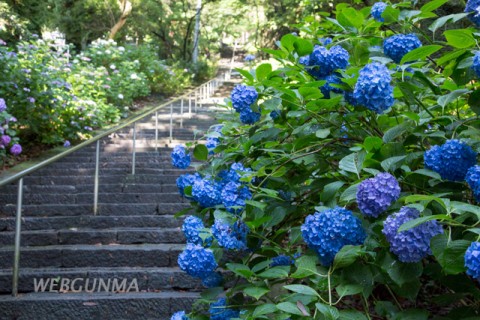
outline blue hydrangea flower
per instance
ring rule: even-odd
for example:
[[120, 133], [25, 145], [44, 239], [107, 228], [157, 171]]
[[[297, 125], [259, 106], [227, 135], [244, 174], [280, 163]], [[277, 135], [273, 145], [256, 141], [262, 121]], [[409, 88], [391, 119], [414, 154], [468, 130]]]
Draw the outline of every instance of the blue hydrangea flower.
[[315, 76], [326, 76], [330, 74], [337, 69], [345, 69], [348, 65], [349, 55], [348, 51], [344, 49], [340, 46], [333, 46], [329, 49], [322, 46], [316, 45], [313, 51], [310, 55], [308, 60], [309, 66], [315, 66]]
[[470, 187], [477, 202], [480, 202], [480, 168], [479, 164], [469, 168], [465, 177], [466, 182], [468, 183]]
[[180, 145], [176, 145], [173, 150], [171, 154], [172, 164], [175, 167], [180, 169], [184, 169], [188, 167], [190, 165], [191, 161], [191, 157], [189, 153], [187, 153], [187, 151], [184, 146]]
[[327, 37], [326, 38], [322, 38], [318, 39], [320, 43], [324, 46], [326, 46], [332, 43], [333, 40], [331, 38]]
[[387, 6], [387, 4], [383, 2], [377, 2], [372, 6], [371, 10], [371, 14], [376, 21], [380, 22], [384, 22], [384, 18], [381, 16]]
[[185, 311], [179, 311], [175, 313], [174, 313], [171, 318], [170, 320], [188, 320], [190, 319], [186, 316]]
[[243, 109], [240, 113], [240, 121], [245, 124], [253, 124], [260, 120], [261, 114], [262, 113], [256, 112], [254, 111], [249, 108], [245, 108], [247, 109]]
[[322, 87], [321, 85], [320, 89], [325, 98], [330, 98], [330, 92], [338, 93], [342, 93], [344, 91], [341, 89], [330, 85], [333, 84], [342, 84], [342, 82], [339, 76], [334, 74], [325, 77], [321, 80], [326, 80], [326, 82]]
[[364, 242], [366, 235], [362, 227], [361, 221], [348, 210], [340, 207], [333, 208], [307, 216], [304, 223], [301, 228], [303, 238], [307, 245], [318, 253], [320, 261], [324, 266], [330, 266], [333, 262], [335, 256], [342, 247], [346, 245], [360, 245]]
[[195, 201], [202, 207], [206, 208], [215, 206], [221, 204], [221, 186], [216, 182], [208, 177], [198, 180], [196, 180], [192, 187], [192, 195]]
[[195, 245], [188, 242], [185, 249], [178, 257], [178, 264], [181, 269], [191, 276], [200, 278], [202, 279], [206, 277], [215, 270], [218, 266], [215, 260], [212, 250], [206, 249], [199, 245]]
[[480, 281], [480, 242], [472, 242], [471, 244], [466, 251], [464, 258], [467, 276], [468, 275], [472, 277], [478, 281]]
[[71, 144], [69, 140], [65, 140], [64, 145], [63, 143], [63, 147], [67, 148], [71, 146]]
[[463, 12], [468, 13], [472, 13], [468, 15], [469, 20], [470, 20], [478, 27], [480, 27], [480, 0], [468, 0], [466, 4], [465, 11]]
[[379, 63], [371, 63], [362, 68], [354, 89], [353, 97], [358, 105], [362, 105], [371, 110], [381, 114], [382, 113], [393, 105], [394, 101], [393, 96], [393, 88], [390, 83], [391, 79], [390, 73], [387, 67]]
[[6, 111], [7, 108], [5, 100], [2, 98], [0, 98], [0, 112]]
[[292, 193], [289, 191], [280, 190], [279, 189], [278, 194], [282, 199], [286, 201], [290, 201], [292, 197]]
[[418, 262], [428, 255], [431, 255], [430, 242], [431, 238], [443, 232], [442, 227], [434, 220], [428, 221], [408, 230], [397, 233], [400, 226], [409, 221], [419, 217], [420, 213], [417, 209], [408, 207], [402, 207], [399, 212], [388, 216], [384, 223], [384, 227], [382, 231], [390, 244], [390, 251], [396, 255], [401, 262], [409, 263]]
[[223, 183], [234, 182], [240, 182], [241, 177], [246, 177], [253, 171], [251, 170], [253, 169], [244, 167], [241, 163], [237, 162], [233, 163], [232, 163], [229, 170], [222, 170], [219, 175], [219, 177], [225, 182]]
[[346, 102], [352, 106], [357, 106], [359, 105], [358, 101], [354, 98], [354, 94], [353, 91], [344, 91], [344, 98]]
[[242, 221], [237, 221], [232, 225], [216, 218], [214, 225], [212, 227], [212, 232], [214, 236], [217, 240], [220, 246], [226, 249], [231, 250], [245, 250], [247, 247], [246, 243], [247, 239], [246, 239], [249, 229]]
[[329, 61], [331, 65], [332, 71], [338, 69], [345, 69], [349, 64], [349, 54], [347, 50], [346, 50], [342, 47], [338, 45], [337, 45], [330, 47], [328, 54]]
[[244, 60], [245, 62], [249, 62], [255, 60], [255, 55], [249, 54], [245, 56]]
[[395, 177], [388, 173], [378, 173], [375, 177], [367, 179], [361, 182], [358, 187], [356, 197], [359, 209], [365, 215], [371, 217], [377, 217], [386, 210], [387, 210], [389, 206], [399, 198], [400, 194], [400, 187], [398, 182]]
[[472, 68], [474, 71], [477, 77], [480, 77], [480, 51], [476, 51], [474, 55], [473, 60]]
[[224, 185], [222, 189], [221, 196], [223, 204], [229, 212], [235, 213], [237, 214], [241, 212], [246, 205], [245, 200], [249, 200], [253, 197], [249, 189], [249, 188], [237, 182], [231, 181]]
[[209, 246], [212, 241], [212, 237], [209, 237], [204, 240], [200, 237], [200, 233], [206, 233], [202, 231], [205, 227], [202, 220], [195, 216], [188, 216], [184, 221], [182, 226], [182, 230], [186, 238], [186, 242], [198, 245], [202, 245]]
[[275, 110], [270, 113], [270, 117], [274, 120], [278, 118], [280, 115], [279, 111]]
[[385, 55], [392, 59], [394, 62], [399, 63], [405, 54], [417, 48], [422, 46], [421, 42], [416, 35], [412, 34], [398, 34], [388, 38], [384, 40], [383, 47]]
[[299, 58], [299, 63], [305, 66], [310, 66], [310, 56], [304, 56]]
[[202, 279], [202, 285], [203, 285], [208, 288], [211, 288], [221, 286], [223, 282], [223, 277], [221, 273], [219, 272], [212, 272]]
[[179, 192], [181, 196], [185, 196], [184, 191], [184, 189], [188, 186], [193, 186], [193, 185], [197, 180], [201, 180], [201, 176], [197, 173], [193, 174], [184, 174], [178, 177], [176, 181], [176, 184]]
[[258, 97], [258, 93], [256, 91], [254, 87], [242, 85], [238, 85], [234, 87], [231, 93], [231, 99], [233, 108], [238, 112], [246, 109], [250, 109], [250, 106], [256, 101]]
[[272, 261], [270, 264], [271, 267], [278, 266], [287, 266], [291, 265], [295, 263], [295, 260], [290, 257], [286, 255], [279, 255], [271, 259]]
[[440, 146], [434, 146], [424, 154], [424, 159], [425, 167], [438, 173], [444, 179], [452, 181], [463, 181], [467, 173], [468, 169], [476, 164], [476, 152], [464, 142], [457, 140], [448, 140], [446, 143]]
[[227, 307], [227, 302], [225, 298], [219, 298], [218, 301], [210, 304], [209, 312], [210, 314], [210, 320], [229, 320], [232, 318], [238, 318], [240, 314], [239, 311], [228, 308]]
[[218, 145], [220, 141], [219, 142], [219, 138], [213, 137], [208, 137], [206, 142], [206, 146], [209, 151], [209, 154], [214, 154], [214, 151], [213, 151]]

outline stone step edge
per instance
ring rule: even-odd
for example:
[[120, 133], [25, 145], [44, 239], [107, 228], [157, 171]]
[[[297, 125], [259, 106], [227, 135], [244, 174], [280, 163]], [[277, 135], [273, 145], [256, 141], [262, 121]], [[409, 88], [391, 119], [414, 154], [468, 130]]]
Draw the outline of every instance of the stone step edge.
[[[109, 250], [113, 251], [118, 250], [133, 250], [152, 251], [156, 250], [173, 251], [179, 251], [185, 249], [185, 244], [165, 244], [161, 243], [159, 244], [124, 244], [102, 245], [74, 244], [76, 245], [51, 245], [47, 246], [25, 247], [21, 248], [21, 254], [34, 251], [70, 250], [81, 251], [96, 251]], [[0, 253], [5, 252], [12, 252], [14, 248], [13, 244], [9, 246], [4, 246], [0, 247]]]

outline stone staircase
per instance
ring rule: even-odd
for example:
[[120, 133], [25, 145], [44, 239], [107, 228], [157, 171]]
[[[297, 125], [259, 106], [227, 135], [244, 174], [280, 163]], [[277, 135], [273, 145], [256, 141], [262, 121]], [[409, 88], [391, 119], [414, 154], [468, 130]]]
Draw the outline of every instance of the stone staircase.
[[200, 282], [180, 270], [177, 265], [177, 257], [184, 246], [184, 237], [180, 228], [182, 221], [173, 217], [175, 213], [187, 207], [188, 203], [179, 196], [175, 181], [179, 175], [188, 172], [171, 167], [170, 152], [175, 144], [193, 140], [194, 130], [207, 130], [214, 122], [215, 106], [210, 99], [190, 118], [186, 104], [184, 116], [178, 116], [180, 104], [174, 104], [174, 119], [173, 142], [169, 141], [170, 109], [159, 110], [159, 141], [155, 143], [155, 119], [151, 117], [136, 124], [136, 158], [135, 175], [132, 175], [132, 127], [101, 140], [98, 210], [97, 216], [93, 214], [93, 199], [95, 163], [95, 144], [80, 150], [24, 178], [23, 214], [21, 244], [20, 273], [17, 298], [11, 295], [17, 184], [0, 187], [0, 319], [170, 319], [171, 314], [179, 310], [189, 310], [202, 288]]

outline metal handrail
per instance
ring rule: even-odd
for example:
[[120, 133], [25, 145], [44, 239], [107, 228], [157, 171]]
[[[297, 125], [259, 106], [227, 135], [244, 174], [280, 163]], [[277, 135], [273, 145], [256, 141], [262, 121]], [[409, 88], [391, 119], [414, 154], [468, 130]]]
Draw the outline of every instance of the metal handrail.
[[[136, 123], [141, 120], [155, 113], [155, 151], [158, 147], [158, 110], [170, 105], [169, 141], [172, 142], [173, 136], [173, 104], [179, 101], [181, 102], [181, 114], [183, 117], [183, 107], [184, 101], [188, 96], [189, 106], [189, 117], [191, 118], [192, 95], [194, 98], [195, 114], [197, 111], [197, 98], [209, 98], [216, 88], [223, 83], [222, 74], [205, 83], [174, 99], [168, 101], [156, 107], [150, 109], [130, 119], [119, 125], [105, 131], [95, 136], [90, 139], [68, 149], [17, 173], [7, 176], [0, 180], [0, 187], [18, 180], [17, 203], [15, 223], [14, 261], [12, 279], [12, 296], [18, 296], [18, 283], [20, 264], [21, 219], [22, 215], [23, 185], [23, 179], [24, 177], [61, 159], [76, 151], [77, 151], [96, 142], [94, 189], [93, 214], [96, 215], [98, 211], [99, 170], [100, 154], [100, 140], [109, 135], [133, 124], [132, 155], [132, 170], [131, 174], [135, 176], [136, 149], [135, 147], [136, 141]], [[224, 79], [229, 79], [230, 75], [228, 71], [223, 75]]]

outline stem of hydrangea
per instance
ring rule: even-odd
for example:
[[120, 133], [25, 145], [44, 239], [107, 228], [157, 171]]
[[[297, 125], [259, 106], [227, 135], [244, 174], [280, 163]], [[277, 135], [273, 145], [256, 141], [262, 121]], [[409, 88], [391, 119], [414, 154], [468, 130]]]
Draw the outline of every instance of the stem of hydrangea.
[[328, 283], [328, 291], [329, 297], [328, 301], [330, 306], [332, 305], [332, 294], [331, 281], [331, 277], [332, 267], [330, 267], [327, 275]]
[[385, 285], [390, 294], [393, 298], [397, 306], [400, 310], [404, 310], [403, 309], [400, 304], [395, 295], [389, 286], [387, 284]]

